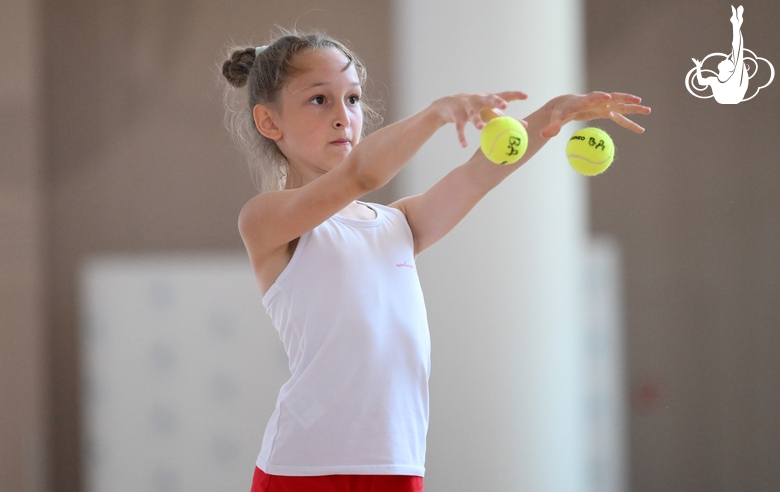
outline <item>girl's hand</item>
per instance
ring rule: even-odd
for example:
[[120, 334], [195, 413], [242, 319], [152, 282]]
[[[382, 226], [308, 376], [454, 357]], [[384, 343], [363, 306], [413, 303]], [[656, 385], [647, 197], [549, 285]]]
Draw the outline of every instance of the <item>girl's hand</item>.
[[[435, 101], [432, 106], [438, 113], [445, 123], [455, 123], [459, 141], [462, 147], [467, 147], [467, 142], [465, 136], [465, 127], [468, 122], [472, 122], [476, 128], [480, 130], [484, 127], [486, 122], [482, 115], [482, 110], [500, 109], [506, 109], [508, 102], [516, 100], [523, 100], [528, 97], [526, 93], [518, 91], [509, 91], [493, 94], [459, 94], [442, 98]], [[526, 126], [526, 122], [520, 121]]]
[[641, 98], [630, 94], [616, 93], [592, 92], [586, 95], [566, 95], [555, 98], [548, 102], [550, 119], [548, 126], [541, 131], [541, 136], [545, 138], [553, 137], [559, 133], [563, 125], [571, 121], [587, 121], [600, 118], [610, 119], [621, 126], [637, 133], [643, 133], [645, 129], [624, 116], [628, 114], [650, 114], [651, 108], [639, 104]]

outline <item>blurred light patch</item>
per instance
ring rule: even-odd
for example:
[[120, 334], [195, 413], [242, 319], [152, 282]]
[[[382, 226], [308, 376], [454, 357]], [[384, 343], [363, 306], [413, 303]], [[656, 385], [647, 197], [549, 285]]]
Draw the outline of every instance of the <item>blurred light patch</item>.
[[249, 490], [263, 431], [274, 406], [278, 390], [289, 374], [283, 348], [264, 311], [249, 261], [243, 254], [97, 257], [85, 263], [81, 277], [81, 297], [84, 394], [86, 483], [88, 492], [173, 492], [199, 490]]

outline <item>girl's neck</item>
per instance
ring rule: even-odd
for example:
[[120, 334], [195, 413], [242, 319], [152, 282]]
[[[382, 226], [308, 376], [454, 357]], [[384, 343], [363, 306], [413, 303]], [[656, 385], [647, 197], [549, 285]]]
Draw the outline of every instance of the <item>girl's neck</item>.
[[290, 166], [289, 168], [287, 177], [285, 185], [285, 189], [295, 189], [300, 188], [322, 176], [324, 174], [316, 174], [312, 175], [305, 173], [301, 173], [296, 171], [294, 167]]

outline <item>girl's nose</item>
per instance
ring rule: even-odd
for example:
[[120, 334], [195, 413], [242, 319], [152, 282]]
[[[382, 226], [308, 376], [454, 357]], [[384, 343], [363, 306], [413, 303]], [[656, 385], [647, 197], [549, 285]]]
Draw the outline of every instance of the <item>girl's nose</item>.
[[349, 115], [347, 109], [344, 104], [336, 105], [334, 110], [335, 114], [334, 117], [333, 124], [335, 128], [340, 129], [345, 127], [349, 125], [350, 120]]

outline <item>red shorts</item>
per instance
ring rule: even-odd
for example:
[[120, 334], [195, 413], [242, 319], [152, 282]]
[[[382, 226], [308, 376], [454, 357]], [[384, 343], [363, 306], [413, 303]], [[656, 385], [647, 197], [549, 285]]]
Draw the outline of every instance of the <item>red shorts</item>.
[[315, 476], [290, 476], [268, 475], [257, 467], [254, 474], [251, 492], [423, 492], [423, 478], [419, 476], [389, 475], [337, 475]]

